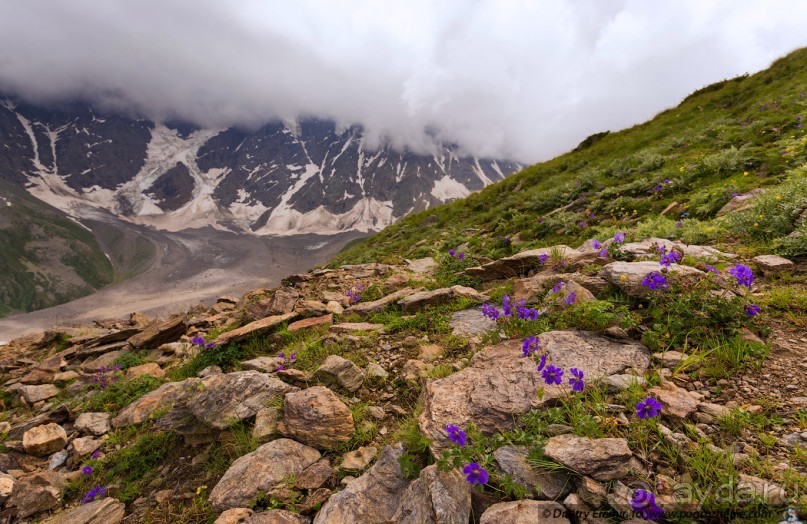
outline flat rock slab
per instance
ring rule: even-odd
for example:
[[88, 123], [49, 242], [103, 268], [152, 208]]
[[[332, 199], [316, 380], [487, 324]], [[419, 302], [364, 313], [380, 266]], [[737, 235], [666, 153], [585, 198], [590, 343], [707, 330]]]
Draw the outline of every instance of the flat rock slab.
[[579, 473], [601, 481], [623, 478], [630, 472], [632, 453], [626, 440], [621, 438], [602, 438], [596, 439], [576, 436], [571, 434], [565, 434], [549, 438], [544, 447], [544, 452], [547, 457]]
[[540, 261], [542, 255], [551, 255], [555, 253], [570, 262], [580, 257], [581, 253], [574, 249], [564, 245], [529, 250], [476, 267], [466, 269], [464, 273], [484, 281], [516, 277], [526, 275], [531, 271], [542, 266]]
[[756, 265], [765, 275], [772, 274], [776, 274], [782, 272], [789, 271], [795, 268], [795, 263], [790, 260], [780, 256], [774, 255], [762, 255], [753, 258], [752, 260]]
[[593, 293], [597, 294], [605, 290], [608, 285], [606, 280], [598, 276], [592, 276], [579, 273], [570, 273], [566, 274], [541, 274], [526, 278], [515, 280], [512, 300], [517, 301], [523, 300], [528, 304], [536, 304], [541, 302], [545, 295], [558, 281], [569, 282], [575, 282]]
[[479, 524], [571, 524], [565, 516], [566, 510], [563, 505], [556, 502], [544, 501], [525, 500], [497, 503], [487, 508], [480, 518]]
[[267, 317], [250, 323], [246, 325], [231, 331], [223, 333], [216, 338], [213, 342], [216, 346], [221, 346], [240, 341], [250, 337], [267, 333], [277, 326], [281, 324], [297, 317], [297, 313], [292, 312], [286, 314]]
[[471, 487], [460, 471], [456, 469], [445, 472], [439, 470], [436, 465], [431, 465], [421, 470], [419, 478], [410, 483], [403, 494], [400, 504], [391, 521], [397, 524], [468, 524], [471, 514]]
[[156, 348], [163, 344], [176, 341], [185, 334], [187, 328], [184, 317], [179, 317], [167, 321], [150, 326], [141, 332], [129, 338], [128, 343], [136, 349], [145, 348]]
[[336, 448], [350, 439], [355, 429], [353, 417], [348, 407], [329, 388], [322, 386], [315, 386], [304, 390], [288, 393], [284, 400], [284, 418], [278, 425], [279, 432], [288, 437], [297, 439], [309, 445], [322, 449], [331, 450]]
[[708, 261], [714, 262], [722, 258], [735, 258], [736, 254], [726, 253], [710, 246], [692, 245], [677, 241], [673, 241], [661, 238], [652, 237], [640, 242], [635, 242], [622, 244], [620, 249], [624, 252], [637, 257], [651, 257], [656, 259], [660, 258], [659, 248], [663, 248], [668, 252], [674, 250], [678, 251], [684, 255]]
[[397, 444], [385, 448], [376, 463], [365, 473], [348, 484], [345, 489], [331, 496], [314, 518], [314, 524], [377, 523], [394, 522], [393, 517], [399, 506], [408, 483], [402, 471], [398, 460], [404, 452], [403, 444]]
[[497, 322], [483, 315], [480, 308], [473, 308], [455, 312], [452, 314], [450, 324], [452, 328], [452, 336], [469, 338], [481, 336], [497, 328], [498, 326]]
[[504, 473], [510, 476], [513, 481], [526, 487], [534, 498], [549, 500], [561, 500], [570, 492], [574, 485], [571, 476], [565, 472], [553, 472], [541, 471], [534, 468], [527, 463], [528, 449], [524, 446], [505, 446], [494, 451], [493, 455], [498, 468]]
[[308, 329], [316, 328], [322, 326], [330, 326], [333, 322], [333, 314], [329, 314], [322, 316], [309, 318], [293, 322], [287, 328], [289, 332], [293, 332]]
[[349, 333], [365, 331], [374, 331], [378, 332], [384, 330], [384, 325], [371, 323], [362, 322], [360, 323], [343, 323], [334, 325], [329, 328], [329, 331], [333, 333]]
[[270, 495], [281, 490], [285, 490], [289, 479], [297, 475], [320, 459], [320, 454], [317, 450], [289, 439], [278, 439], [261, 446], [254, 451], [236, 459], [210, 493], [209, 501], [215, 511], [221, 511], [232, 508], [250, 506], [260, 492]]
[[449, 288], [442, 288], [430, 291], [422, 291], [411, 294], [397, 302], [401, 305], [404, 312], [415, 312], [424, 309], [424, 308], [443, 304], [460, 297], [481, 302], [486, 300], [486, 296], [472, 288], [456, 285]]
[[[514, 340], [484, 349], [473, 357], [468, 367], [447, 377], [427, 382], [425, 389], [425, 403], [423, 412], [419, 418], [419, 427], [431, 441], [431, 451], [437, 456], [451, 444], [444, 429], [447, 424], [462, 426], [472, 421], [485, 435], [513, 429], [519, 416], [534, 408], [540, 407], [561, 396], [563, 389], [559, 386], [545, 386], [532, 358], [521, 358], [521, 341]], [[547, 363], [564, 368], [577, 367], [585, 372], [587, 380], [594, 380], [622, 372], [628, 368], [644, 371], [650, 364], [649, 351], [640, 344], [629, 340], [615, 339], [584, 331], [553, 331], [539, 335], [540, 345], [547, 354]], [[544, 392], [538, 397], [539, 388]]]
[[686, 418], [697, 410], [700, 401], [695, 398], [685, 389], [676, 386], [673, 382], [668, 381], [658, 386], [654, 387], [648, 390], [648, 395], [654, 397], [661, 403], [662, 407], [661, 414], [682, 419]]
[[58, 395], [60, 391], [58, 387], [52, 384], [46, 384], [42, 385], [26, 385], [19, 387], [19, 392], [29, 404], [33, 404], [37, 402], [49, 399]]
[[673, 263], [669, 268], [662, 267], [659, 263], [654, 261], [628, 262], [617, 261], [604, 266], [599, 273], [601, 277], [622, 289], [628, 295], [641, 298], [649, 295], [650, 289], [641, 284], [645, 277], [654, 272], [670, 275], [698, 278], [704, 277], [705, 273], [692, 267]]
[[421, 288], [416, 289], [408, 288], [403, 288], [377, 300], [369, 302], [361, 302], [353, 305], [346, 310], [349, 312], [353, 312], [363, 316], [368, 315], [400, 299], [418, 292]]
[[411, 260], [406, 260], [408, 269], [414, 273], [425, 276], [432, 275], [435, 273], [438, 266], [437, 262], [431, 257], [424, 257], [426, 258]]
[[45, 520], [42, 524], [118, 524], [122, 521], [125, 514], [125, 505], [114, 498], [103, 498], [75, 508]]

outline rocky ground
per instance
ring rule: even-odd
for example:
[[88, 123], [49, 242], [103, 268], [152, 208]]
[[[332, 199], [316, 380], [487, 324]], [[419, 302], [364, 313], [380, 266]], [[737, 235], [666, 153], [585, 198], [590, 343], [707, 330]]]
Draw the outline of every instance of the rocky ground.
[[[291, 275], [276, 289], [259, 289], [159, 321], [134, 313], [129, 318], [50, 330], [14, 340], [4, 349], [0, 468], [0, 522], [103, 523], [499, 523], [666, 521], [737, 522], [781, 520], [785, 508], [807, 505], [807, 343], [803, 315], [772, 315], [776, 309], [789, 307], [781, 289], [803, 290], [803, 267], [773, 255], [748, 260], [710, 248], [650, 238], [528, 250], [496, 260], [444, 254], [399, 265], [363, 264]], [[650, 397], [660, 404], [658, 415], [640, 418], [637, 405]], [[744, 287], [733, 274], [743, 264], [755, 278]], [[565, 372], [558, 385], [544, 373], [557, 367]], [[667, 266], [660, 264], [661, 249], [679, 255]], [[647, 285], [654, 277], [665, 280], [656, 290]], [[571, 369], [584, 371], [579, 384]]]

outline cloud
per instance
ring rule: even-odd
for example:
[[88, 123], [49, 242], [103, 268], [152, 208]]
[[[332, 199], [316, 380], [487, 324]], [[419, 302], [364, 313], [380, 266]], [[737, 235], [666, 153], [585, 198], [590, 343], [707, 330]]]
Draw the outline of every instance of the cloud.
[[294, 0], [140, 0], [122, 3], [104, 0], [4, 0], [0, 5], [0, 89], [37, 102], [83, 97], [102, 107], [129, 112], [153, 119], [183, 119], [205, 126], [257, 126], [271, 119], [315, 116], [364, 125], [372, 141], [391, 140], [395, 145], [423, 149], [435, 138], [456, 143], [475, 154], [535, 162], [569, 149], [593, 132], [626, 127], [653, 116], [703, 85], [766, 67], [775, 59], [807, 42], [801, 22], [807, 18], [807, 3], [799, 1], [699, 0], [652, 2], [641, 0], [459, 0], [357, 1]]

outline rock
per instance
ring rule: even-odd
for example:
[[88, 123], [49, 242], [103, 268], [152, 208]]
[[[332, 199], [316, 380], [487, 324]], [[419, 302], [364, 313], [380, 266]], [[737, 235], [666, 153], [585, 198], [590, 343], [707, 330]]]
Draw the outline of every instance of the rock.
[[419, 352], [418, 359], [427, 362], [431, 362], [439, 358], [443, 354], [444, 350], [441, 346], [434, 344], [426, 345], [420, 347]]
[[648, 391], [648, 395], [656, 398], [662, 405], [662, 414], [684, 419], [696, 411], [699, 403], [687, 390], [677, 387], [674, 383], [667, 381], [660, 385], [652, 388]]
[[436, 465], [431, 465], [421, 470], [419, 478], [409, 484], [402, 497], [400, 505], [397, 509], [391, 521], [400, 524], [435, 524], [439, 523], [468, 524], [471, 513], [471, 488], [460, 471], [456, 470], [445, 472], [439, 471]]
[[363, 323], [343, 323], [334, 325], [329, 328], [329, 331], [333, 333], [350, 333], [362, 331], [372, 331], [381, 332], [384, 328], [384, 324]]
[[340, 315], [344, 313], [344, 309], [342, 305], [338, 302], [334, 301], [329, 301], [326, 305], [326, 311], [332, 314], [336, 315]]
[[171, 382], [164, 384], [157, 389], [146, 394], [125, 407], [112, 421], [112, 426], [118, 428], [142, 423], [150, 419], [153, 414], [165, 411], [176, 405], [183, 405], [186, 396], [201, 384], [201, 380], [193, 378], [180, 382]]
[[280, 361], [277, 357], [261, 356], [242, 362], [241, 367], [245, 370], [252, 370], [264, 373], [271, 373], [277, 371], [280, 364]]
[[21, 477], [15, 482], [10, 496], [6, 504], [7, 507], [16, 507], [16, 515], [18, 519], [23, 519], [41, 512], [58, 507], [61, 501], [61, 494], [66, 484], [61, 475], [53, 471], [42, 471]]
[[292, 312], [286, 314], [271, 316], [257, 320], [237, 329], [223, 333], [216, 338], [213, 342], [216, 346], [223, 346], [233, 342], [237, 342], [253, 336], [264, 334], [270, 331], [277, 326], [292, 319], [298, 317], [297, 313]]
[[364, 380], [364, 376], [362, 372], [353, 362], [336, 355], [329, 355], [314, 373], [313, 378], [327, 385], [332, 385], [337, 384], [350, 392], [354, 392], [360, 388]]
[[582, 476], [578, 482], [578, 493], [583, 501], [589, 505], [596, 508], [600, 507], [606, 500], [608, 490], [604, 484], [596, 481], [586, 476]]
[[214, 510], [221, 511], [232, 508], [249, 506], [260, 492], [271, 495], [285, 489], [289, 478], [297, 475], [320, 458], [320, 453], [314, 449], [289, 439], [278, 439], [263, 445], [254, 451], [236, 459], [210, 493], [209, 500]]
[[298, 313], [304, 316], [320, 316], [328, 314], [327, 306], [322, 302], [315, 300], [304, 300], [299, 302], [295, 310]]
[[400, 505], [402, 497], [407, 486], [407, 481], [403, 474], [398, 460], [404, 452], [403, 445], [397, 444], [385, 448], [378, 460], [367, 472], [348, 484], [346, 488], [330, 497], [315, 517], [314, 524], [377, 523], [394, 522], [393, 517]]
[[554, 500], [560, 500], [571, 491], [573, 484], [571, 477], [567, 474], [562, 472], [546, 472], [537, 470], [531, 467], [527, 462], [528, 449], [523, 446], [505, 446], [494, 451], [493, 455], [500, 470], [504, 473], [511, 476], [514, 482], [521, 484], [527, 487], [532, 496], [539, 499]]
[[571, 524], [565, 516], [567, 510], [558, 502], [526, 500], [493, 504], [480, 517], [479, 524]]
[[689, 356], [678, 351], [672, 350], [668, 350], [668, 351], [653, 353], [652, 357], [664, 367], [668, 369], [675, 369], [688, 359]]
[[[551, 301], [554, 305], [562, 307], [579, 304], [596, 300], [593, 294], [588, 290], [579, 284], [573, 281], [558, 280], [565, 282], [560, 292], [555, 293], [550, 290], [546, 296], [546, 301]], [[568, 301], [573, 301], [570, 305]]]
[[635, 257], [650, 257], [654, 259], [660, 258], [659, 248], [663, 248], [668, 252], [674, 250], [680, 252], [682, 255], [705, 260], [708, 262], [715, 262], [721, 258], [732, 258], [736, 255], [722, 252], [710, 246], [689, 245], [684, 243], [661, 238], [652, 237], [640, 242], [635, 242], [622, 244], [621, 251]]
[[310, 524], [311, 520], [309, 517], [286, 510], [274, 509], [254, 514], [245, 521], [244, 524]]
[[417, 290], [409, 288], [404, 288], [387, 295], [377, 300], [369, 302], [361, 302], [353, 305], [346, 310], [349, 312], [353, 312], [363, 316], [371, 314], [398, 300], [410, 295], [414, 294]]
[[323, 301], [327, 302], [334, 301], [338, 303], [347, 305], [349, 298], [345, 294], [341, 292], [331, 291], [326, 290], [322, 292], [322, 297]]
[[119, 358], [130, 353], [130, 351], [126, 349], [120, 349], [122, 350], [110, 351], [94, 359], [89, 359], [81, 364], [81, 369], [86, 372], [97, 372], [102, 368], [111, 367], [115, 362]]
[[54, 373], [52, 372], [39, 369], [34, 369], [25, 375], [20, 379], [20, 383], [28, 385], [37, 385], [47, 383], [54, 381]]
[[7, 440], [20, 440], [26, 431], [37, 426], [51, 422], [59, 424], [67, 422], [71, 416], [66, 406], [62, 404], [50, 411], [29, 419], [27, 421], [15, 425], [8, 431]]
[[71, 443], [75, 457], [83, 457], [92, 453], [101, 446], [102, 442], [91, 437], [81, 437], [79, 438], [75, 438]]
[[19, 387], [18, 391], [29, 404], [34, 404], [38, 402], [52, 398], [58, 395], [60, 391], [58, 387], [52, 384], [47, 384], [43, 385], [25, 385]]
[[425, 378], [427, 374], [427, 367], [425, 363], [419, 360], [410, 359], [406, 361], [401, 370], [401, 377], [407, 382], [412, 383], [416, 383], [420, 382], [420, 379]]
[[125, 513], [125, 505], [114, 498], [106, 497], [74, 508], [50, 518], [42, 524], [118, 524], [123, 520]]
[[628, 389], [635, 384], [642, 386], [648, 384], [645, 378], [641, 376], [625, 374], [610, 375], [603, 380], [609, 392], [614, 393]]
[[147, 348], [156, 348], [163, 344], [178, 341], [181, 336], [185, 334], [187, 328], [183, 317], [178, 317], [164, 322], [155, 324], [145, 329], [141, 332], [129, 338], [127, 341], [134, 349]]
[[[521, 340], [505, 342], [478, 352], [471, 360], [469, 366], [447, 377], [430, 381], [426, 384], [424, 409], [419, 419], [419, 427], [432, 442], [431, 449], [436, 456], [450, 444], [444, 428], [447, 424], [464, 425], [472, 421], [486, 435], [515, 428], [515, 419], [531, 409], [543, 406], [562, 395], [560, 387], [545, 386], [532, 359], [521, 357]], [[642, 373], [649, 365], [649, 351], [641, 344], [628, 340], [615, 340], [598, 334], [582, 331], [553, 331], [539, 335], [540, 346], [548, 354], [547, 363], [565, 368], [576, 367], [584, 371], [587, 381], [593, 381], [632, 368]], [[535, 393], [540, 389], [544, 390], [541, 398]]]
[[792, 271], [795, 267], [794, 262], [783, 257], [775, 255], [761, 255], [753, 258], [753, 261], [763, 274], [767, 275], [780, 273], [786, 271]]
[[581, 474], [590, 476], [596, 480], [611, 480], [625, 477], [630, 471], [629, 461], [632, 457], [627, 441], [621, 438], [603, 438], [595, 439], [566, 434], [549, 438], [544, 447], [544, 452], [547, 457]]
[[438, 266], [437, 262], [431, 257], [427, 257], [419, 259], [411, 260], [406, 260], [409, 271], [419, 275], [429, 276], [434, 274]]
[[784, 489], [777, 485], [760, 478], [740, 473], [737, 485], [738, 495], [750, 503], [752, 499], [751, 495], [760, 498], [775, 506], [781, 506], [788, 503], [788, 498]]
[[231, 508], [221, 513], [214, 523], [215, 524], [243, 524], [248, 518], [254, 514], [253, 510], [246, 508]]
[[54, 423], [49, 423], [32, 428], [25, 432], [22, 442], [26, 453], [36, 456], [45, 456], [63, 449], [67, 444], [67, 435], [63, 427]]
[[335, 473], [327, 458], [323, 458], [308, 467], [295, 478], [294, 487], [298, 489], [317, 489], [330, 482]]
[[405, 275], [400, 273], [396, 273], [387, 278], [384, 282], [383, 288], [388, 291], [401, 288], [405, 286], [409, 283], [409, 277]]
[[51, 455], [48, 462], [48, 469], [55, 470], [64, 465], [67, 461], [69, 454], [66, 450], [61, 450]]
[[603, 292], [609, 284], [606, 280], [598, 276], [591, 276], [580, 273], [569, 273], [567, 274], [539, 274], [532, 277], [516, 280], [514, 284], [513, 294], [512, 298], [514, 302], [525, 300], [527, 304], [535, 304], [540, 303], [548, 291], [560, 280], [567, 283], [574, 282], [578, 284], [587, 290], [596, 294]]
[[459, 337], [469, 338], [483, 335], [498, 327], [497, 322], [483, 315], [480, 308], [473, 308], [456, 312], [451, 315], [450, 325], [452, 328], [452, 336]]
[[349, 409], [331, 390], [323, 386], [315, 386], [307, 389], [286, 394], [284, 402], [284, 418], [278, 426], [280, 433], [291, 438], [295, 438], [309, 445], [322, 449], [331, 450], [350, 440], [355, 428], [352, 414]]
[[706, 414], [712, 416], [710, 417], [719, 418], [724, 417], [730, 414], [731, 410], [725, 406], [722, 405], [704, 402], [701, 402], [697, 407], [698, 411]]
[[652, 261], [634, 262], [624, 262], [620, 261], [610, 263], [601, 269], [599, 275], [608, 281], [617, 286], [630, 296], [642, 298], [647, 296], [651, 291], [641, 283], [651, 272], [673, 274], [678, 277], [682, 276], [690, 278], [701, 278], [705, 276], [704, 272], [688, 266], [673, 264], [668, 268], [664, 268], [657, 262]]
[[272, 316], [285, 315], [290, 313], [294, 310], [300, 295], [298, 291], [290, 287], [286, 287], [277, 289], [267, 304], [263, 317]]
[[15, 481], [13, 477], [4, 473], [0, 473], [0, 505], [5, 501], [5, 499], [11, 495]]
[[735, 196], [718, 211], [717, 216], [722, 216], [732, 212], [736, 212], [749, 209], [753, 206], [753, 198], [765, 192], [765, 188], [755, 188], [746, 193]]
[[486, 300], [486, 297], [472, 288], [456, 285], [449, 288], [443, 288], [430, 291], [422, 291], [411, 294], [398, 301], [404, 312], [415, 312], [425, 308], [446, 303], [452, 300], [456, 297], [461, 297], [466, 298], [480, 302]]
[[74, 429], [75, 429], [83, 433], [98, 436], [102, 435], [110, 431], [110, 417], [109, 413], [93, 412], [87, 412], [79, 415], [74, 424]]
[[156, 378], [163, 378], [166, 374], [157, 363], [152, 362], [129, 368], [126, 372], [125, 380], [132, 380], [144, 376], [150, 376]]
[[551, 247], [529, 250], [485, 264], [480, 267], [467, 268], [464, 273], [484, 281], [516, 277], [528, 274], [529, 272], [542, 266], [540, 260], [542, 255], [551, 255], [556, 254], [569, 262], [573, 262], [580, 256], [579, 252], [565, 245], [560, 245]]
[[366, 468], [372, 461], [375, 457], [378, 451], [378, 448], [374, 446], [370, 446], [366, 447], [362, 446], [356, 450], [344, 454], [340, 467], [341, 469], [362, 470]]
[[67, 382], [79, 378], [80, 375], [76, 372], [71, 370], [71, 371], [60, 372], [53, 374], [53, 382]]
[[322, 326], [329, 326], [333, 324], [333, 313], [318, 317], [312, 317], [294, 322], [288, 326], [287, 331], [292, 332], [319, 327]]
[[258, 442], [267, 442], [271, 437], [277, 433], [279, 413], [277, 407], [263, 407], [256, 414], [255, 422], [252, 434], [253, 438]]
[[389, 374], [385, 369], [375, 362], [372, 362], [367, 365], [366, 370], [366, 376], [369, 378], [378, 378], [382, 380], [386, 380], [388, 378]]

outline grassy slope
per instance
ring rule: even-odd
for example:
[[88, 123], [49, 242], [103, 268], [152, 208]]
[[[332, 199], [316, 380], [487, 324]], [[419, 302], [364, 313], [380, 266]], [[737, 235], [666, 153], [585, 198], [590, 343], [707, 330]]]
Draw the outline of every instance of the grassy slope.
[[[807, 49], [799, 50], [775, 62], [768, 70], [708, 86], [687, 97], [678, 107], [666, 110], [648, 122], [623, 131], [591, 136], [573, 151], [528, 168], [465, 199], [408, 217], [372, 237], [347, 248], [330, 265], [381, 260], [394, 262], [429, 255], [469, 241], [470, 253], [496, 258], [508, 254], [510, 248], [502, 241], [507, 235], [525, 242], [519, 249], [551, 245], [560, 242], [576, 244], [587, 238], [602, 238], [620, 229], [677, 238], [685, 241], [742, 244], [747, 252], [775, 250], [792, 256], [807, 255], [807, 240], [785, 236], [806, 225], [798, 221], [798, 212], [807, 202], [807, 187], [801, 167], [804, 162], [807, 137], [798, 127], [797, 115], [807, 115], [807, 84]], [[772, 194], [757, 211], [716, 220], [716, 212], [736, 193], [769, 186], [780, 186], [780, 200]], [[679, 204], [667, 219], [658, 216], [673, 201]], [[690, 215], [680, 228], [674, 224], [683, 211]], [[568, 209], [548, 215], [551, 211], [569, 205]], [[664, 187], [660, 193], [652, 190], [658, 183]]]
[[112, 267], [91, 233], [55, 210], [30, 196], [22, 189], [7, 183], [0, 182], [0, 195], [13, 205], [7, 206], [4, 201], [0, 207], [0, 316], [15, 311], [27, 311], [48, 307], [83, 296], [111, 282], [113, 275]]

